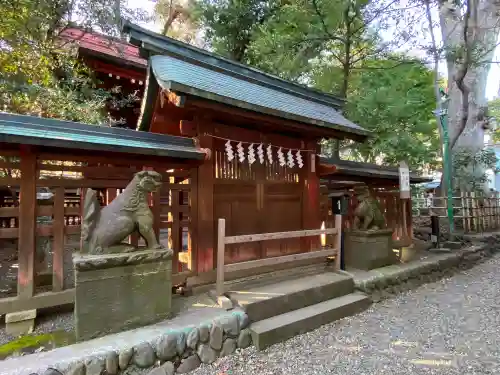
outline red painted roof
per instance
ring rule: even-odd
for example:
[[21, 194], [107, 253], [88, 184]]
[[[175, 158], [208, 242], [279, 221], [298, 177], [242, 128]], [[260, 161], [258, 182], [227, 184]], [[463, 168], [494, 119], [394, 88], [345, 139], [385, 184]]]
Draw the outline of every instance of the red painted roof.
[[61, 37], [78, 43], [80, 47], [117, 58], [136, 63], [145, 67], [147, 67], [147, 61], [139, 56], [139, 48], [128, 43], [114, 39], [105, 35], [96, 33], [89, 32], [76, 28], [68, 28], [61, 33]]

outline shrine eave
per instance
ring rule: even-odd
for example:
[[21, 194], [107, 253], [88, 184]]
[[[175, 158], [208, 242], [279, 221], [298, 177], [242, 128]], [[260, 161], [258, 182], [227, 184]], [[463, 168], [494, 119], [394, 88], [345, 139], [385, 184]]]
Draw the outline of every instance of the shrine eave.
[[152, 114], [148, 112], [159, 91], [180, 93], [189, 96], [211, 101], [261, 114], [295, 122], [322, 129], [328, 135], [341, 134], [345, 137], [359, 140], [367, 137], [370, 132], [346, 119], [332, 106], [291, 94], [254, 80], [249, 80], [244, 77], [213, 69], [213, 66], [183, 60], [176, 56], [158, 55], [150, 58], [147, 82], [148, 89], [143, 99], [143, 115], [139, 123], [139, 129], [148, 131]]
[[[337, 179], [342, 178], [346, 181], [350, 181], [348, 177], [374, 178], [388, 180], [399, 181], [399, 171], [398, 167], [386, 166], [382, 166], [374, 164], [357, 162], [324, 157], [325, 156], [320, 156], [320, 164], [325, 172], [321, 177], [322, 179], [327, 180], [333, 178]], [[420, 176], [415, 173], [410, 173], [410, 183], [414, 184], [432, 181], [431, 177]]]
[[20, 144], [47, 147], [70, 148], [80, 150], [111, 152], [138, 155], [147, 155], [155, 157], [165, 157], [179, 159], [204, 160], [206, 154], [196, 147], [193, 139], [166, 135], [155, 134], [147, 132], [78, 123], [38, 117], [13, 114], [0, 112], [0, 143]]
[[309, 87], [294, 83], [264, 72], [244, 64], [236, 62], [205, 50], [150, 31], [127, 21], [123, 27], [123, 31], [129, 35], [129, 42], [139, 48], [139, 53], [142, 58], [148, 59], [152, 56], [157, 55], [164, 55], [175, 56], [180, 59], [196, 64], [202, 64], [216, 70], [223, 72], [228, 75], [236, 75], [248, 81], [257, 81], [260, 85], [272, 87], [274, 90], [281, 91], [299, 97], [339, 109], [345, 104], [345, 100]]

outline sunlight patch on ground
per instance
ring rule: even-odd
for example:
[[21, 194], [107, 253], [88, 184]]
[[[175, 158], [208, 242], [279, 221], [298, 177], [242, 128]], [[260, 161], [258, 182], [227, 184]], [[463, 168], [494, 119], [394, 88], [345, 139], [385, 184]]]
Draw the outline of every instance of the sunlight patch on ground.
[[400, 347], [411, 348], [417, 347], [417, 343], [415, 342], [408, 342], [406, 341], [398, 340], [393, 342], [392, 341], [392, 346], [396, 346]]
[[413, 359], [409, 361], [414, 364], [420, 365], [433, 366], [444, 366], [448, 367], [452, 365], [452, 361], [450, 360], [436, 359]]

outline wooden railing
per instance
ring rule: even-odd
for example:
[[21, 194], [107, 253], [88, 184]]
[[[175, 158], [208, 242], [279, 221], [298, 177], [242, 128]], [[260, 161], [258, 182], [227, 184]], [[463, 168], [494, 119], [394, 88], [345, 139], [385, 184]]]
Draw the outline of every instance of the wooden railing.
[[[291, 264], [297, 261], [333, 257], [335, 257], [335, 268], [339, 269], [340, 265], [341, 230], [342, 220], [341, 215], [335, 215], [335, 228], [268, 233], [231, 236], [226, 236], [225, 223], [225, 219], [219, 218], [218, 223], [217, 257], [216, 292], [218, 297], [223, 296], [225, 292], [224, 288], [225, 274], [229, 272], [245, 271], [251, 269], [257, 269], [262, 267], [287, 263]], [[225, 245], [252, 242], [273, 240], [321, 236], [325, 238], [322, 242], [322, 246], [326, 243], [326, 235], [335, 235], [334, 247], [326, 248], [316, 251], [255, 260], [229, 264], [225, 264]]]

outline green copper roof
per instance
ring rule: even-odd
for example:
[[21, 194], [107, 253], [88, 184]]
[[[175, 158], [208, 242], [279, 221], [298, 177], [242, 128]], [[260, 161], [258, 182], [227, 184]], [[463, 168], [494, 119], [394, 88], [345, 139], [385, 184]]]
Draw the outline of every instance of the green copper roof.
[[[331, 174], [334, 175], [353, 176], [372, 177], [393, 180], [399, 180], [399, 168], [392, 166], [381, 166], [376, 164], [364, 163], [352, 161], [330, 158], [323, 156], [319, 156], [320, 164], [336, 167], [336, 171]], [[432, 178], [418, 175], [412, 172], [410, 175], [410, 183], [417, 183], [432, 181]]]
[[131, 130], [90, 125], [65, 121], [5, 113], [0, 112], [0, 142], [11, 143], [17, 143], [33, 145], [101, 151], [108, 151], [142, 155], [149, 155], [178, 158], [195, 159], [202, 160], [205, 154], [195, 148], [193, 140], [188, 138], [169, 136]]
[[158, 55], [150, 58], [150, 68], [159, 85], [164, 89], [188, 94], [250, 110], [317, 126], [329, 128], [340, 131], [365, 136], [370, 133], [366, 130], [343, 117], [333, 106], [327, 105], [285, 92], [263, 84], [255, 80], [244, 79], [240, 76], [232, 75], [212, 69], [208, 66], [185, 61], [175, 57]]

